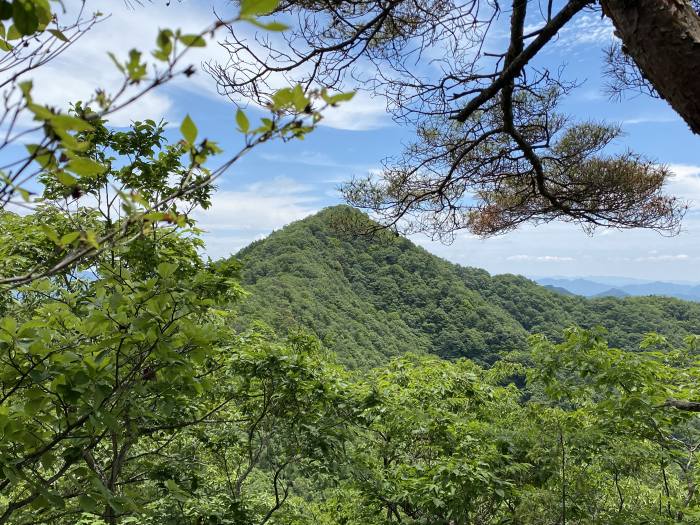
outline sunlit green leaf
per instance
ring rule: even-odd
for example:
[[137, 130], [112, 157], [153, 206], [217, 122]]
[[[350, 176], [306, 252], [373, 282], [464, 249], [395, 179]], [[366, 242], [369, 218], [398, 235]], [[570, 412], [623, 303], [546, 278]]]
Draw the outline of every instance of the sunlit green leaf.
[[104, 173], [107, 167], [91, 159], [84, 157], [73, 157], [64, 168], [82, 177], [90, 177]]
[[188, 114], [184, 119], [180, 127], [180, 130], [184, 139], [190, 144], [194, 144], [197, 137], [198, 131], [196, 125]]
[[279, 0], [241, 0], [240, 5], [240, 12], [239, 16], [242, 18], [254, 17], [268, 14], [278, 7], [279, 3]]
[[249, 121], [245, 113], [239, 108], [236, 113], [236, 121], [238, 125], [240, 131], [244, 133], [248, 133], [250, 126]]
[[189, 47], [205, 47], [206, 43], [205, 39], [201, 36], [196, 34], [189, 34], [187, 35], [183, 35], [179, 36], [179, 40], [185, 45]]

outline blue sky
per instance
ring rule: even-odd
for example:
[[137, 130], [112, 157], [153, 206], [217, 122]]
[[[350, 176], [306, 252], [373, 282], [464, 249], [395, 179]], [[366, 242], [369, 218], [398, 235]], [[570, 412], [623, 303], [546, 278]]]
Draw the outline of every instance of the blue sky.
[[[672, 167], [675, 173], [668, 190], [692, 203], [681, 234], [671, 239], [649, 231], [601, 231], [590, 237], [572, 225], [557, 223], [534, 228], [529, 226], [503, 236], [481, 241], [464, 231], [451, 245], [443, 245], [418, 236], [412, 239], [434, 253], [460, 264], [484, 268], [493, 273], [516, 273], [538, 276], [616, 275], [647, 279], [700, 281], [695, 272], [700, 262], [700, 163], [697, 140], [663, 101], [640, 97], [618, 103], [609, 101], [601, 86], [602, 50], [612, 37], [611, 27], [597, 16], [589, 13], [577, 18], [540, 60], [552, 65], [566, 64], [566, 75], [583, 83], [565, 102], [563, 110], [580, 119], [595, 119], [621, 123], [626, 135], [615, 147], [634, 149]], [[383, 158], [400, 153], [403, 143], [412, 139], [412, 130], [396, 126], [385, 112], [383, 100], [363, 94], [328, 115], [323, 125], [301, 142], [264, 145], [235, 166], [220, 182], [210, 210], [196, 214], [202, 227], [206, 229], [207, 252], [213, 257], [226, 256], [283, 225], [341, 201], [337, 188], [342, 181], [378, 169]], [[157, 27], [179, 27], [191, 31], [202, 29], [212, 20], [210, 3], [205, 0], [174, 2], [167, 8], [163, 0], [154, 0], [153, 4], [131, 10], [121, 2], [87, 2], [92, 7], [113, 15], [37, 76], [43, 91], [37, 91], [36, 98], [62, 106], [77, 97], [86, 96], [95, 84], [108, 85], [117, 81], [105, 52], [132, 47], [151, 49]], [[228, 150], [236, 149], [240, 140], [235, 131], [233, 103], [217, 95], [213, 81], [201, 71], [189, 80], [180, 82], [154, 93], [126, 112], [115, 116], [114, 124], [123, 125], [134, 119], [165, 117], [176, 126], [188, 112], [200, 127], [200, 134], [220, 142]], [[226, 60], [226, 54], [217, 46], [212, 46], [190, 57], [195, 66], [205, 60]], [[221, 4], [219, 9], [231, 9], [230, 4]]]

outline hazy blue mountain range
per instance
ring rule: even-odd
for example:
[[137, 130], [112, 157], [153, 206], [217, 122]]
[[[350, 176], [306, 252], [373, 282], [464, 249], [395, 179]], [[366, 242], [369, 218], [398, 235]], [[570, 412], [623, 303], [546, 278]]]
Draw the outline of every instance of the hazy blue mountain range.
[[672, 297], [693, 301], [700, 301], [700, 284], [696, 283], [663, 282], [657, 281], [647, 281], [623, 278], [608, 277], [602, 278], [554, 278], [541, 277], [533, 279], [538, 283], [560, 293], [563, 291], [587, 297], [661, 296]]

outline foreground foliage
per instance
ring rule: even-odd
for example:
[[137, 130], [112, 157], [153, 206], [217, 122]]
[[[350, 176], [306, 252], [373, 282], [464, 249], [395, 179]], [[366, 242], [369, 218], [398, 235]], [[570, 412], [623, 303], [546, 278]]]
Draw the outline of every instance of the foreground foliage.
[[[197, 128], [188, 116], [180, 127], [183, 140], [171, 146], [163, 138], [164, 124], [146, 120], [124, 130], [112, 130], [104, 119], [119, 103], [104, 94], [65, 113], [32, 103], [32, 85], [13, 82], [8, 137], [20, 112], [32, 112], [40, 139], [0, 181], [0, 282], [9, 285], [0, 290], [0, 523], [109, 524], [410, 524], [670, 523], [699, 521], [696, 466], [700, 437], [697, 418], [698, 318], [696, 306], [678, 301], [590, 303], [549, 295], [517, 278], [492, 279], [482, 272], [452, 267], [416, 249], [408, 241], [383, 234], [377, 244], [334, 236], [320, 217], [293, 226], [285, 242], [258, 243], [242, 253], [258, 299], [245, 303], [239, 262], [203, 260], [199, 232], [187, 213], [209, 203], [213, 180], [250, 148], [272, 138], [302, 138], [321, 118], [310, 104], [317, 97], [330, 106], [351, 96], [282, 88], [271, 96], [271, 118], [252, 126], [243, 111], [235, 119], [246, 140], [242, 150], [213, 171], [204, 162], [220, 151], [210, 140], [197, 141]], [[20, 63], [49, 42], [74, 40], [84, 29], [79, 21], [67, 38], [44, 0], [0, 1], [2, 49]], [[142, 93], [174, 76], [178, 59], [174, 43], [200, 47], [203, 37], [162, 30], [153, 57], [168, 66], [149, 80], [138, 50], [117, 67]], [[257, 19], [277, 6], [276, 1], [242, 1], [237, 19], [272, 31], [281, 27]], [[605, 309], [614, 313], [611, 336], [626, 348], [610, 348], [601, 330], [560, 329], [574, 322], [596, 324]], [[32, 213], [18, 216], [4, 206], [31, 202]], [[315, 297], [303, 285], [318, 278], [325, 296]], [[652, 323], [670, 336], [642, 335]], [[33, 197], [24, 185], [33, 178], [41, 194]], [[15, 134], [0, 149], [20, 139]]]
[[[150, 245], [155, 265], [137, 250], [120, 249], [76, 272], [37, 281], [5, 296], [0, 326], [1, 428], [0, 523], [342, 524], [429, 523], [457, 524], [622, 523], [691, 523], [700, 518], [696, 485], [700, 426], [695, 412], [677, 409], [681, 402], [697, 400], [698, 340], [690, 336], [677, 348], [661, 335], [647, 335], [638, 351], [610, 349], [602, 331], [569, 330], [560, 344], [541, 336], [530, 338], [528, 352], [511, 352], [487, 368], [465, 359], [450, 361], [435, 356], [407, 354], [367, 371], [349, 372], [313, 337], [297, 332], [282, 339], [263, 324], [253, 323], [243, 332], [234, 332], [236, 304], [243, 298], [237, 263], [208, 263], [195, 256], [196, 235], [172, 236], [173, 230], [157, 229]], [[36, 220], [11, 216], [10, 224]]]

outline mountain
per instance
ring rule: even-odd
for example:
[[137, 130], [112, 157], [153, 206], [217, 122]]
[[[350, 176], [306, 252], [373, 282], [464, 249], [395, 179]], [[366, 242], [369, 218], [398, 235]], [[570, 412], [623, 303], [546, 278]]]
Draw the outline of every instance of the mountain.
[[539, 278], [535, 281], [541, 285], [564, 289], [574, 294], [583, 296], [590, 297], [605, 293], [612, 288], [618, 286], [582, 278], [569, 279], [559, 278]]
[[326, 209], [315, 215], [294, 223], [243, 249], [236, 256], [243, 264], [243, 283], [252, 294], [240, 308], [240, 324], [260, 318], [282, 333], [299, 328], [311, 330], [348, 365], [355, 367], [373, 366], [404, 352], [430, 352], [449, 358], [466, 356], [484, 363], [493, 362], [501, 353], [526, 348], [528, 335], [541, 332], [553, 339], [560, 338], [564, 329], [572, 325], [587, 327], [602, 325], [608, 330], [611, 345], [635, 349], [647, 332], [654, 331], [667, 335], [677, 343], [685, 334], [700, 333], [700, 305], [669, 298], [643, 297], [587, 299], [583, 297], [561, 295], [519, 275], [491, 275], [484, 270], [455, 265], [433, 255], [404, 238], [383, 230], [370, 235], [347, 234], [346, 224], [371, 224], [364, 214], [349, 207], [340, 206]]
[[618, 288], [612, 288], [608, 290], [595, 295], [592, 297], [619, 297], [617, 298], [627, 297], [631, 295], [625, 291]]
[[545, 289], [552, 291], [561, 295], [569, 296], [576, 295], [570, 291], [564, 288], [551, 285], [543, 285]]
[[685, 285], [672, 283], [660, 282], [652, 282], [650, 283], [625, 286], [621, 289], [630, 295], [650, 295], [669, 296], [689, 300], [700, 301], [700, 285]]
[[674, 297], [680, 299], [700, 302], [700, 285], [693, 283], [685, 283], [635, 280], [620, 278], [552, 278], [542, 277], [534, 279], [540, 284], [554, 288], [563, 289], [575, 294], [590, 297], [595, 297], [612, 295], [617, 296], [647, 296], [651, 295], [658, 296]]

